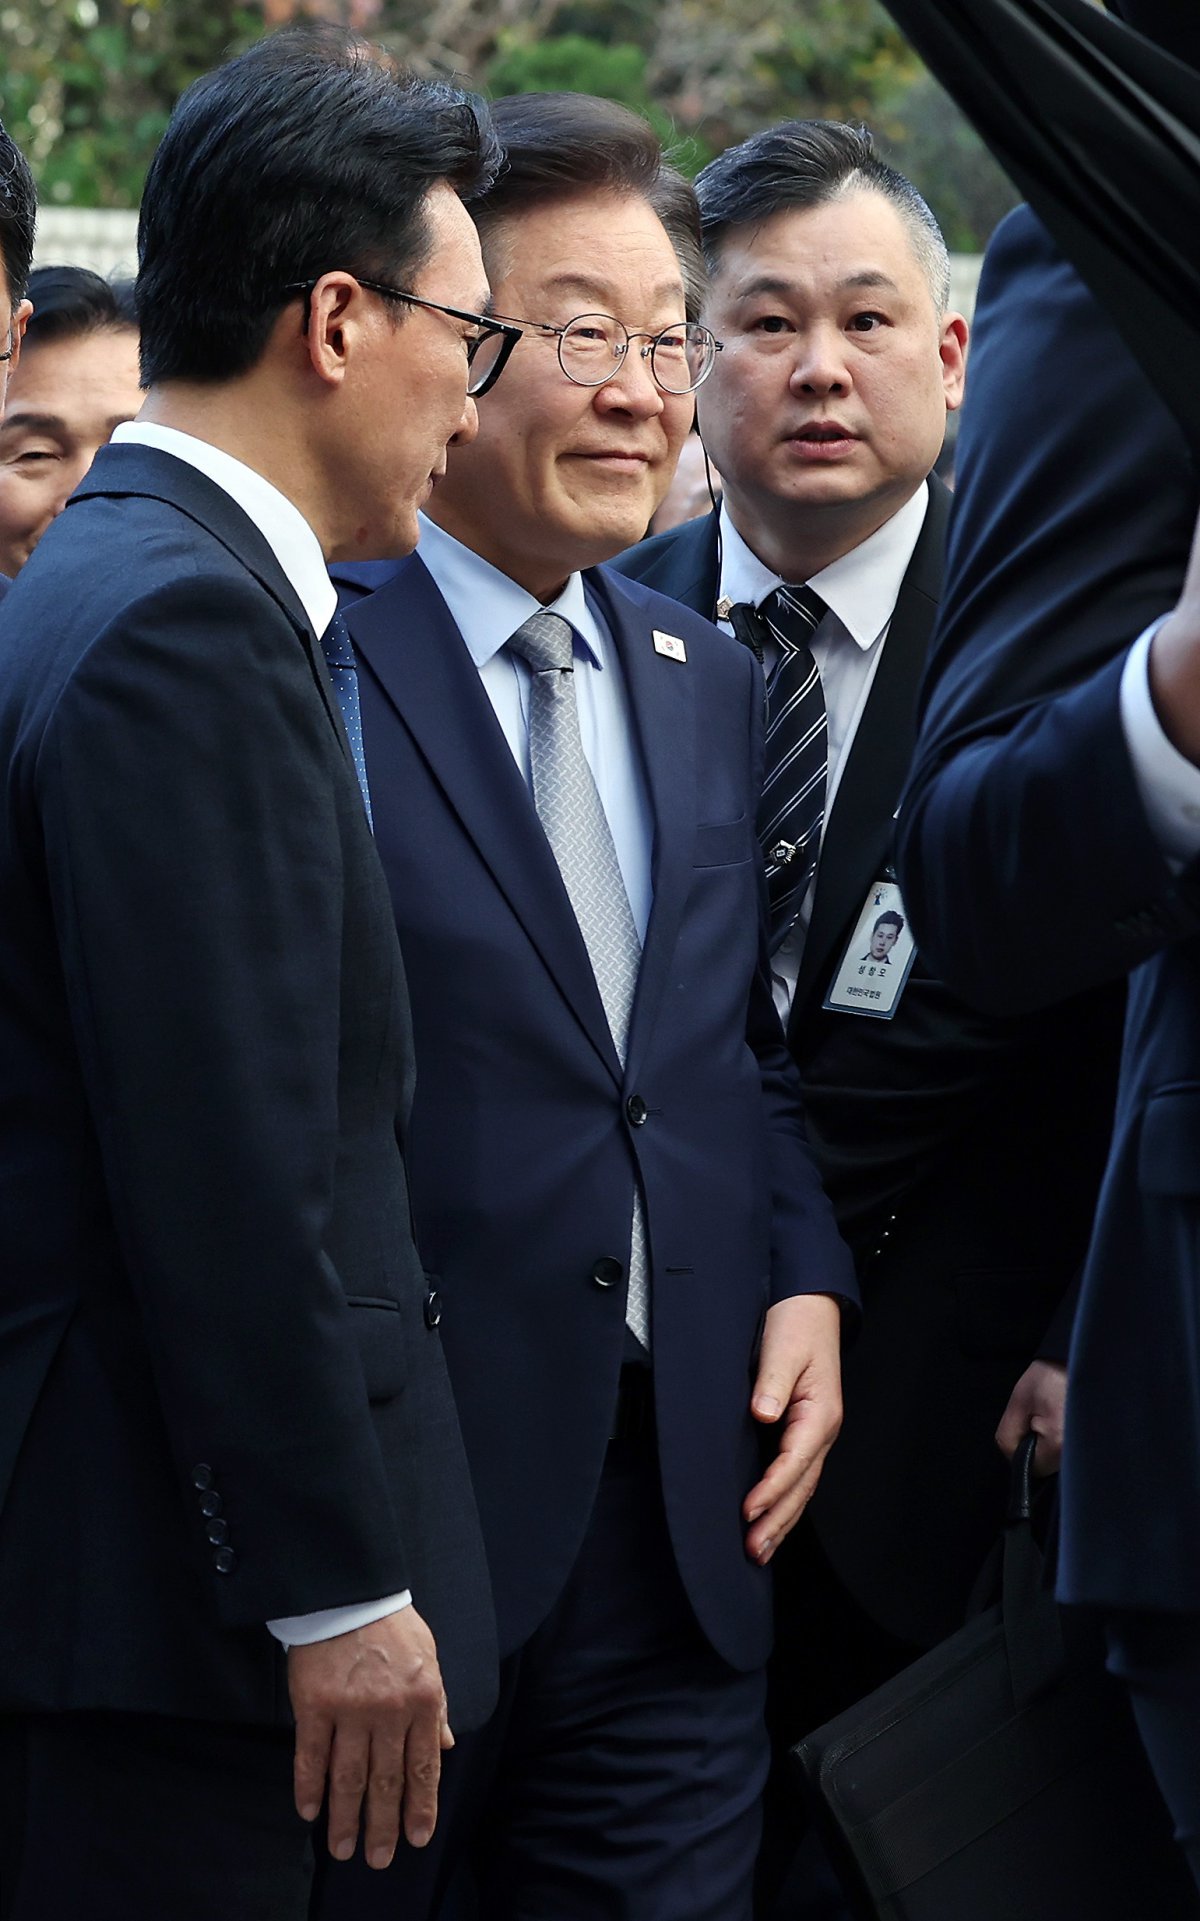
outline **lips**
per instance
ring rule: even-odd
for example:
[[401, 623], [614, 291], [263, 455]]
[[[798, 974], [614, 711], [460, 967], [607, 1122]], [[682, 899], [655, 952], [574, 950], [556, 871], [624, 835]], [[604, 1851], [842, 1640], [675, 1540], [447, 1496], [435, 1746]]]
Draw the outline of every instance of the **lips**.
[[809, 423], [789, 436], [790, 439], [806, 444], [822, 445], [853, 441], [857, 438], [848, 428], [838, 421], [822, 421]]

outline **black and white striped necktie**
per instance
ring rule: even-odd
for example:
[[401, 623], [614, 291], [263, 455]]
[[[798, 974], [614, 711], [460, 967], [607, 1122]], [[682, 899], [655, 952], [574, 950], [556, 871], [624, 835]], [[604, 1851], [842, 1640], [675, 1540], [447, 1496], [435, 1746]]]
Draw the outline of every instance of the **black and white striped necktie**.
[[758, 834], [766, 869], [770, 907], [771, 950], [777, 948], [792, 926], [816, 871], [826, 796], [828, 753], [826, 705], [820, 676], [810, 644], [827, 607], [819, 595], [807, 585], [781, 585], [755, 610], [741, 606], [732, 608], [730, 618], [738, 636], [753, 646], [763, 638], [762, 622], [779, 648], [779, 658], [767, 682], [764, 784], [758, 814]]

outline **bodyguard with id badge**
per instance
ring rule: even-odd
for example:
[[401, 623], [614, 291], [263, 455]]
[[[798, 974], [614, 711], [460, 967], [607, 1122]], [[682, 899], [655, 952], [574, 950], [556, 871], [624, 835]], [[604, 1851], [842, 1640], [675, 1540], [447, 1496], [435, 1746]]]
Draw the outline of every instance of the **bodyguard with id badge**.
[[892, 1019], [916, 957], [916, 948], [897, 881], [889, 868], [888, 875], [873, 883], [822, 1004], [825, 1009], [887, 1020]]

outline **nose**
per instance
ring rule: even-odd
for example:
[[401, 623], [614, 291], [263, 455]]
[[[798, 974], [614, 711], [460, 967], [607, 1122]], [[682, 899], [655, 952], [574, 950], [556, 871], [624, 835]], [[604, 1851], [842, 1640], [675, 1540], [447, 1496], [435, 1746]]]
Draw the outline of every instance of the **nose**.
[[448, 444], [452, 446], [469, 445], [477, 436], [479, 425], [477, 403], [472, 397], [466, 396], [462, 416]]
[[640, 418], [655, 418], [664, 412], [664, 398], [651, 373], [649, 356], [636, 340], [629, 348], [609, 379], [595, 391], [595, 404], [605, 411], [623, 411]]
[[809, 328], [798, 336], [798, 347], [788, 384], [793, 392], [822, 395], [843, 394], [849, 391], [851, 380], [841, 330], [833, 326]]

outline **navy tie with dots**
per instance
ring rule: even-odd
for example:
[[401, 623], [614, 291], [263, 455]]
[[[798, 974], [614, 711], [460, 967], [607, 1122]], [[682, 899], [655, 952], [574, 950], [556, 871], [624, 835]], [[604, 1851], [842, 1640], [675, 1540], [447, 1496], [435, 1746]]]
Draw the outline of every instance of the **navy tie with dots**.
[[335, 612], [322, 637], [322, 645], [333, 687], [343, 719], [369, 825], [373, 831], [373, 821], [362, 735], [359, 688], [355, 658], [349, 634], [340, 612]]

